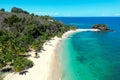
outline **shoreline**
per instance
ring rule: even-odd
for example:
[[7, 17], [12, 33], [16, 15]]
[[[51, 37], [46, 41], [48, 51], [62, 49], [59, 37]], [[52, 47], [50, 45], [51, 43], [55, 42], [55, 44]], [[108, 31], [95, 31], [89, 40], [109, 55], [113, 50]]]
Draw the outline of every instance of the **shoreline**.
[[38, 52], [38, 56], [39, 54], [40, 58], [34, 58], [35, 54], [35, 53], [36, 52], [32, 51], [28, 53], [31, 54], [31, 57], [28, 58], [33, 61], [34, 65], [33, 67], [27, 70], [29, 72], [25, 74], [27, 75], [19, 75], [19, 73], [9, 73], [5, 76], [4, 80], [61, 80], [62, 77], [61, 66], [58, 53], [58, 46], [61, 42], [61, 40], [65, 39], [67, 37], [71, 34], [76, 32], [91, 31], [100, 31], [97, 29], [77, 29], [75, 30], [70, 30], [64, 33], [61, 38], [55, 37], [51, 39], [51, 40], [44, 43], [43, 47], [45, 50], [46, 51], [42, 51]]

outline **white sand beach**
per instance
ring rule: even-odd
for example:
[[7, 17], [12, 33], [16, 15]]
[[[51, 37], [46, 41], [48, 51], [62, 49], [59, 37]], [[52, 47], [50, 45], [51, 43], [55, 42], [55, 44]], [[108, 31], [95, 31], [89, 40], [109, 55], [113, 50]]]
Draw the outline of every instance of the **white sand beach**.
[[43, 46], [44, 50], [38, 53], [40, 57], [38, 58], [34, 58], [35, 54], [34, 53], [36, 52], [32, 51], [28, 53], [31, 54], [31, 57], [28, 58], [34, 62], [34, 66], [26, 71], [29, 71], [25, 74], [27, 75], [23, 74], [25, 75], [19, 75], [19, 73], [11, 73], [7, 74], [5, 78], [3, 79], [6, 80], [62, 80], [60, 79], [61, 75], [60, 64], [58, 52], [56, 51], [57, 47], [61, 41], [61, 40], [65, 38], [70, 34], [75, 32], [90, 31], [100, 31], [97, 29], [79, 29], [75, 30], [71, 30], [63, 34], [62, 38], [55, 37], [45, 43], [44, 44]]

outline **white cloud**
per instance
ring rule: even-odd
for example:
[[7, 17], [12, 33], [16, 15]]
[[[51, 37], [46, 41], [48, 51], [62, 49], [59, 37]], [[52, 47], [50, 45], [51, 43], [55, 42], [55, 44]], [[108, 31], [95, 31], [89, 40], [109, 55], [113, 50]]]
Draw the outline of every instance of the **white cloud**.
[[55, 16], [68, 16], [66, 17], [73, 16], [69, 13], [65, 13], [65, 14], [57, 12], [33, 12], [33, 13], [39, 15], [41, 15], [45, 16], [43, 15]]
[[117, 16], [115, 17], [119, 16], [120, 16], [120, 13], [112, 14], [106, 14], [104, 13], [98, 16], [104, 16], [102, 17], [106, 16], [104, 17], [109, 16], [114, 16], [112, 17]]
[[116, 13], [118, 14], [114, 14], [114, 16], [120, 16], [120, 13]]
[[57, 12], [32, 12], [35, 14], [39, 15], [43, 15], [44, 17], [44, 15], [55, 16], [59, 16], [61, 14]]

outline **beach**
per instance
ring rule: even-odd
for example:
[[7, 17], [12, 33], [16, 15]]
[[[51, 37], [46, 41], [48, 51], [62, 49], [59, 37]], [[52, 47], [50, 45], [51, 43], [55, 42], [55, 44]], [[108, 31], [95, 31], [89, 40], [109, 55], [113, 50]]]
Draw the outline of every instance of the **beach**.
[[62, 38], [55, 37], [45, 43], [44, 42], [43, 49], [45, 49], [39, 52], [38, 51], [38, 55], [41, 57], [37, 58], [33, 58], [35, 57], [35, 51], [32, 51], [28, 53], [28, 54], [32, 55], [28, 58], [34, 62], [34, 66], [26, 71], [29, 71], [25, 74], [21, 75], [18, 74], [20, 73], [8, 73], [4, 79], [5, 80], [61, 80], [62, 73], [61, 70], [61, 66], [60, 68], [61, 64], [59, 58], [59, 49], [57, 48], [62, 40], [66, 38], [71, 34], [76, 32], [89, 31], [100, 31], [97, 29], [76, 29], [78, 30], [73, 30], [67, 31], [67, 32], [63, 34]]

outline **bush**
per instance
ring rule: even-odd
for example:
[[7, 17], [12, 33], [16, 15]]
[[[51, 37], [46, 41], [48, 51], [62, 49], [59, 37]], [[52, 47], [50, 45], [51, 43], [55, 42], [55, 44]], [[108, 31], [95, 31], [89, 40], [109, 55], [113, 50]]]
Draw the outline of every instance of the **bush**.
[[14, 62], [13, 66], [16, 72], [20, 72], [21, 71], [29, 68], [33, 66], [33, 62], [27, 59], [28, 58], [21, 57], [17, 57]]
[[0, 73], [0, 80], [3, 80], [4, 76], [5, 77], [1, 71]]
[[12, 15], [12, 16], [5, 19], [4, 22], [7, 24], [14, 25], [12, 24], [17, 23], [21, 21], [21, 19], [15, 15]]
[[57, 35], [57, 37], [60, 37], [61, 38], [63, 33], [60, 33], [60, 31]]
[[20, 8], [13, 7], [11, 11], [11, 12], [18, 13], [22, 13], [29, 14], [29, 12], [25, 11]]
[[5, 12], [5, 9], [3, 8], [1, 9], [0, 10], [0, 11]]
[[1, 73], [0, 76], [0, 80], [3, 80], [3, 77]]

